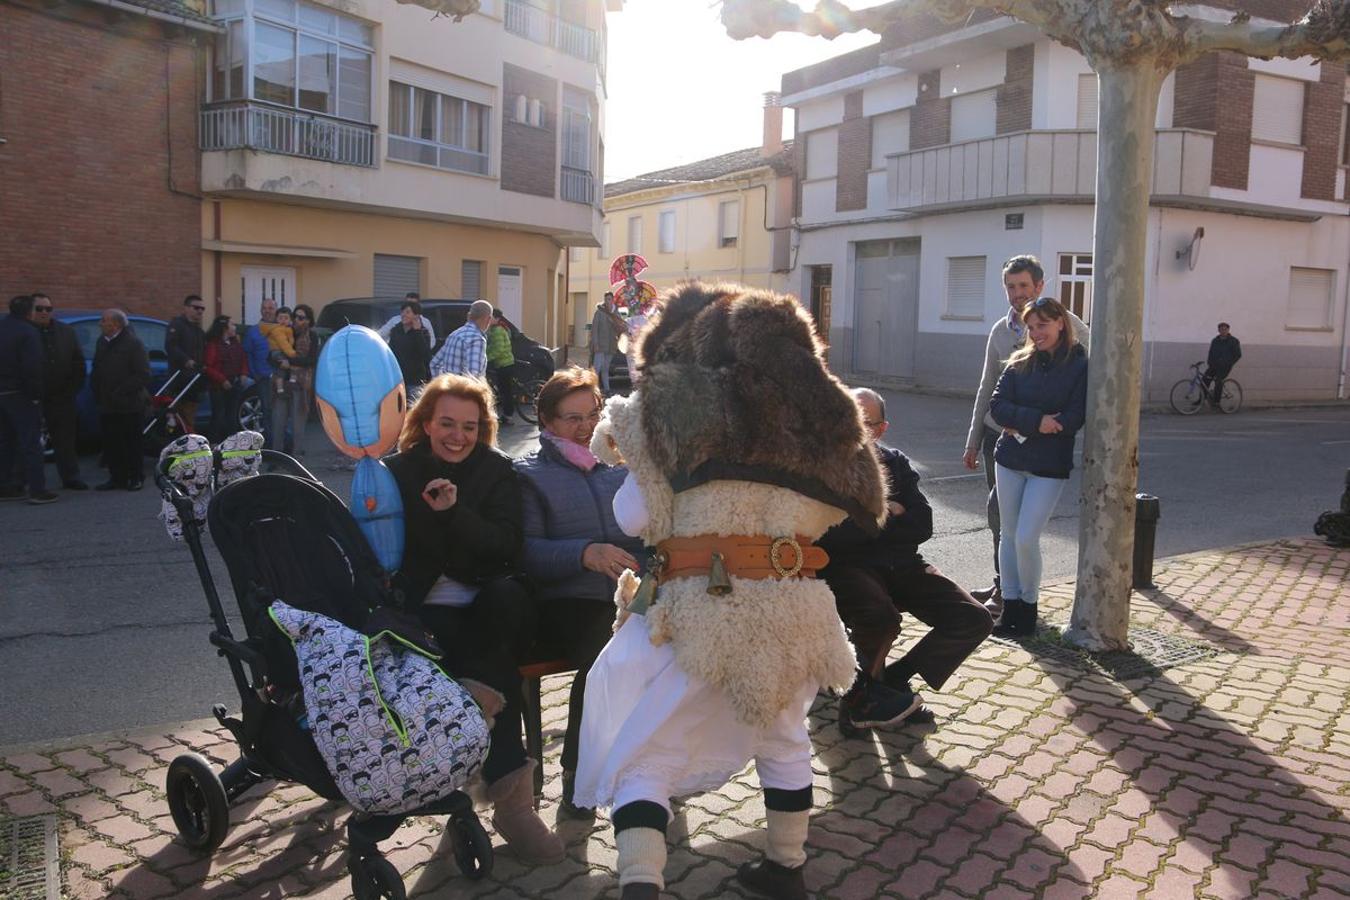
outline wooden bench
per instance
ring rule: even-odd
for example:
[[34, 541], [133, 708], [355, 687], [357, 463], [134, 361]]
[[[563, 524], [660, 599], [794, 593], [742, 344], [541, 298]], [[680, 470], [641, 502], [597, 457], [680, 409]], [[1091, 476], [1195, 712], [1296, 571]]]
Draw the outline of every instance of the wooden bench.
[[543, 677], [575, 671], [575, 666], [566, 659], [560, 658], [531, 662], [519, 667], [519, 672], [525, 682], [523, 689], [523, 712], [526, 754], [539, 762], [533, 773], [533, 785], [536, 809], [539, 804], [544, 785], [543, 756], [541, 683]]

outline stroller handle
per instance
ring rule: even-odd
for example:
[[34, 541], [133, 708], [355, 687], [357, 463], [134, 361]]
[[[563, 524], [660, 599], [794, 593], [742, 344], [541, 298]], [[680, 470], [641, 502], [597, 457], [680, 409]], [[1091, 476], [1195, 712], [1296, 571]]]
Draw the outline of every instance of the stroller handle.
[[[163, 497], [176, 507], [181, 517], [190, 518], [192, 514], [192, 501], [169, 476], [169, 469], [175, 460], [171, 457], [167, 457], [157, 463], [154, 474], [154, 480]], [[315, 476], [301, 463], [286, 453], [267, 449], [258, 451], [261, 455], [261, 461], [270, 465], [273, 472], [279, 471], [319, 484], [319, 479]], [[218, 471], [221, 463], [221, 450], [213, 449], [213, 468]]]

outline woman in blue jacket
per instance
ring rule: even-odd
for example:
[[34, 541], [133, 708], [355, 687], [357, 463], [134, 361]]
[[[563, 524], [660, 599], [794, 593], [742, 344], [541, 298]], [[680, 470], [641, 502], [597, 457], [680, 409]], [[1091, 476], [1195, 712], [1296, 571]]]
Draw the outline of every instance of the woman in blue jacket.
[[[515, 463], [522, 482], [524, 525], [523, 570], [537, 586], [537, 622], [515, 624], [518, 635], [541, 634], [577, 668], [570, 696], [567, 725], [561, 755], [563, 771], [562, 814], [574, 818], [591, 818], [595, 811], [573, 805], [573, 788], [587, 672], [611, 636], [616, 609], [613, 599], [617, 578], [627, 569], [638, 570], [642, 542], [625, 534], [614, 520], [613, 501], [628, 471], [599, 461], [588, 448], [599, 419], [602, 399], [596, 373], [574, 366], [554, 374], [539, 392], [537, 403], [541, 429], [539, 450]], [[524, 655], [530, 648], [518, 647], [515, 652]]]
[[1087, 357], [1064, 307], [1053, 298], [1043, 297], [1027, 305], [1022, 315], [1028, 331], [1024, 345], [1012, 354], [992, 396], [990, 412], [1003, 431], [994, 453], [1001, 530], [999, 555], [1004, 611], [994, 636], [1011, 637], [1029, 636], [1035, 633], [1038, 595], [1042, 569], [1039, 541], [1072, 469], [1075, 436], [1085, 420]]

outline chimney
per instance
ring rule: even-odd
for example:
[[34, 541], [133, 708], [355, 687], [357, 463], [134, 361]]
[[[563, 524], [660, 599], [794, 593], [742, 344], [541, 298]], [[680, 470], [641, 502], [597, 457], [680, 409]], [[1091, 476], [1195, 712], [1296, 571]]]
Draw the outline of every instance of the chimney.
[[782, 133], [783, 125], [783, 110], [781, 104], [782, 94], [776, 91], [764, 92], [763, 129], [763, 138], [761, 152], [762, 158], [769, 158], [778, 155], [783, 149]]

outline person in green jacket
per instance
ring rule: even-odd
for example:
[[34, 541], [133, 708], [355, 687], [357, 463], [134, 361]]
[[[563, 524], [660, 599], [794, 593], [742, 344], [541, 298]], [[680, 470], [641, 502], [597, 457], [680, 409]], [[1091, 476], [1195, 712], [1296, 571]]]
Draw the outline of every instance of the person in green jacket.
[[510, 327], [499, 309], [494, 308], [492, 322], [486, 334], [487, 378], [495, 393], [500, 424], [504, 426], [514, 424], [510, 416], [515, 413], [513, 372], [515, 364], [511, 341]]

